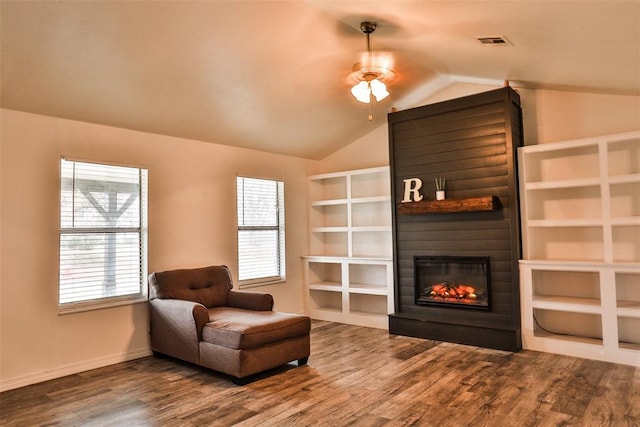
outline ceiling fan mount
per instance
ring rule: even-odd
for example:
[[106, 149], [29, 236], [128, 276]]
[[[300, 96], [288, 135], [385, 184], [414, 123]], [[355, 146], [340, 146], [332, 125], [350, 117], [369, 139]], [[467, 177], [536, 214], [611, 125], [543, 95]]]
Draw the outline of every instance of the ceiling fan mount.
[[377, 27], [377, 23], [368, 21], [365, 21], [361, 22], [360, 27], [361, 31], [366, 34], [370, 34], [374, 32], [375, 31]]

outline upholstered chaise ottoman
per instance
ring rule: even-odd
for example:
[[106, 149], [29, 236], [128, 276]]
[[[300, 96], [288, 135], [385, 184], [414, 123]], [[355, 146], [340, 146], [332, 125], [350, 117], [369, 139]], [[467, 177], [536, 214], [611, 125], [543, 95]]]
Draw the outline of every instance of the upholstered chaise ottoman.
[[176, 270], [152, 273], [149, 277], [151, 316], [151, 346], [153, 351], [194, 363], [231, 375], [237, 383], [242, 383], [252, 375], [297, 360], [299, 365], [306, 364], [310, 353], [310, 320], [307, 316], [273, 311], [273, 297], [265, 292], [233, 291], [230, 271], [225, 265], [200, 268]]

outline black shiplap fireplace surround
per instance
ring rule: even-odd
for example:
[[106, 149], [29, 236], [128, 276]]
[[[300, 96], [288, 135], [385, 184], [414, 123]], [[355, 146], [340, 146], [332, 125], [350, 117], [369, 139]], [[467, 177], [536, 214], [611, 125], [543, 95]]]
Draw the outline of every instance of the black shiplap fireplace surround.
[[[518, 192], [516, 162], [516, 148], [522, 144], [522, 119], [519, 96], [512, 88], [506, 88], [388, 114], [393, 213], [395, 312], [389, 316], [389, 333], [513, 351], [521, 350], [518, 263], [521, 252]], [[416, 259], [448, 258], [487, 259], [490, 290], [486, 307], [473, 310], [458, 304], [425, 304], [416, 291]], [[405, 180], [419, 178], [423, 183], [421, 193], [425, 201], [435, 200], [435, 177], [446, 177], [446, 199], [454, 206], [465, 206], [464, 201], [489, 195], [495, 202], [491, 209], [478, 211], [461, 209], [447, 212], [437, 209], [416, 213], [414, 209], [399, 209], [405, 193]]]

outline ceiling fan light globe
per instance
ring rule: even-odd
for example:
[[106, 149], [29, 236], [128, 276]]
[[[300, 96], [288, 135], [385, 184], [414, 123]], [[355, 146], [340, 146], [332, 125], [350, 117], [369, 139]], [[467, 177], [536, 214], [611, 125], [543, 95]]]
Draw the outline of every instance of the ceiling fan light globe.
[[370, 103], [370, 98], [371, 90], [368, 82], [364, 81], [359, 82], [359, 83], [352, 87], [351, 92], [354, 97], [360, 102], [365, 103]]
[[375, 79], [377, 80], [372, 80], [370, 83], [371, 90], [376, 99], [377, 103], [384, 99], [389, 95], [389, 93], [386, 88], [386, 86], [382, 81]]

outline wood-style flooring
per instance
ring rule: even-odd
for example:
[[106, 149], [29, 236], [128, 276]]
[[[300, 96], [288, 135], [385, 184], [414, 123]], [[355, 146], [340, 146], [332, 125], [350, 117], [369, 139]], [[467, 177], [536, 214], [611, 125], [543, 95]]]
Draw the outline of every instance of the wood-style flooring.
[[314, 321], [311, 334], [312, 350], [308, 365], [299, 368], [291, 366], [244, 386], [238, 386], [220, 374], [168, 358], [144, 358], [0, 393], [0, 425], [9, 426], [289, 426], [640, 426], [640, 368], [529, 351], [513, 353], [392, 335], [382, 330], [318, 321]]

